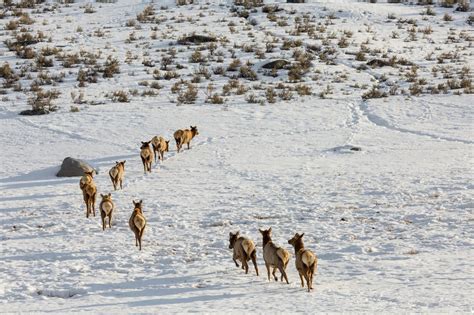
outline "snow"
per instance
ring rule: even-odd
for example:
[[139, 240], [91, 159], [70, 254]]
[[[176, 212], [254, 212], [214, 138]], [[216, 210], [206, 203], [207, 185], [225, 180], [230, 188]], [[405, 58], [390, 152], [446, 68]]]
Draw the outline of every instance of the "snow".
[[[14, 99], [0, 103], [1, 136], [0, 171], [0, 312], [107, 313], [257, 312], [266, 313], [367, 312], [371, 313], [422, 312], [437, 313], [472, 312], [474, 303], [473, 254], [473, 172], [474, 116], [471, 94], [424, 95], [417, 97], [398, 95], [361, 101], [361, 90], [349, 86], [354, 82], [370, 84], [375, 75], [396, 70], [379, 69], [357, 72], [355, 62], [338, 55], [339, 65], [333, 66], [317, 62], [323, 81], [313, 83], [314, 95], [265, 105], [251, 104], [233, 94], [224, 105], [198, 104], [177, 106], [169, 99], [171, 82], [159, 81], [165, 85], [157, 97], [132, 97], [130, 103], [113, 103], [104, 97], [106, 92], [124, 88], [136, 88], [139, 81], [150, 78], [139, 61], [127, 66], [123, 61], [126, 52], [136, 46], [123, 44], [131, 31], [122, 26], [146, 6], [141, 1], [94, 5], [98, 12], [87, 16], [77, 3], [48, 16], [50, 27], [74, 16], [70, 27], [63, 26], [54, 36], [58, 43], [65, 37], [77, 36], [77, 43], [63, 42], [69, 49], [105, 50], [108, 41], [111, 45], [109, 52], [121, 60], [121, 75], [83, 88], [88, 100], [107, 100], [101, 105], [82, 105], [78, 113], [69, 112], [70, 91], [78, 91], [74, 74], [58, 86], [64, 92], [58, 102], [62, 109], [46, 116], [18, 116], [19, 111], [28, 108], [24, 94], [10, 92]], [[274, 241], [294, 253], [287, 241], [297, 232], [305, 232], [305, 246], [315, 252], [319, 258], [313, 293], [301, 288], [293, 257], [287, 269], [290, 285], [266, 281], [259, 228], [273, 227]], [[112, 228], [102, 231], [97, 198], [96, 217], [87, 220], [78, 178], [55, 178], [60, 163], [67, 156], [85, 159], [100, 170], [95, 179], [100, 193], [111, 193], [117, 208]], [[163, 164], [153, 165], [152, 174], [144, 175], [139, 153], [140, 142], [161, 134], [171, 140], [174, 130], [196, 125], [200, 134], [191, 142], [191, 149], [177, 154], [173, 139]], [[375, 27], [384, 27], [388, 11], [418, 17], [421, 7], [341, 1], [323, 4], [349, 21], [347, 26], [373, 21]], [[228, 245], [228, 233], [238, 231], [256, 241], [260, 277], [235, 267]], [[127, 224], [135, 199], [143, 199], [144, 214], [148, 221], [141, 252], [134, 245], [134, 237]], [[124, 190], [114, 191], [107, 173], [116, 161], [126, 159]], [[349, 83], [332, 83], [335, 92], [324, 100], [317, 95], [337, 70], [349, 73]], [[150, 42], [150, 53], [191, 30], [194, 26], [177, 22], [168, 39]], [[210, 4], [206, 10], [213, 13], [203, 28], [219, 33], [210, 23], [228, 14], [228, 7]], [[106, 40], [84, 35], [103, 25], [111, 26]], [[426, 53], [404, 51], [394, 42], [390, 48], [421, 62]], [[171, 0], [165, 15], [194, 14], [188, 7], [173, 7]], [[320, 3], [280, 6], [321, 12]], [[16, 57], [3, 46], [0, 61], [17, 61]], [[456, 15], [451, 28], [466, 29], [460, 22], [467, 15]], [[226, 29], [221, 31], [232, 40], [241, 41], [244, 33], [230, 35]], [[67, 33], [82, 24], [85, 34]], [[257, 15], [260, 27], [265, 27], [265, 15]], [[464, 62], [472, 67], [472, 50]], [[188, 60], [179, 54], [178, 61], [186, 65]], [[283, 30], [274, 30], [277, 36], [286, 36]], [[357, 42], [366, 39], [354, 31]], [[216, 79], [215, 86], [222, 86], [226, 81]], [[446, 9], [437, 8], [439, 20]], [[351, 146], [361, 147], [361, 151], [350, 151]], [[149, 33], [148, 26], [136, 34]], [[142, 55], [142, 45], [133, 52]], [[242, 61], [253, 57], [242, 54]]]

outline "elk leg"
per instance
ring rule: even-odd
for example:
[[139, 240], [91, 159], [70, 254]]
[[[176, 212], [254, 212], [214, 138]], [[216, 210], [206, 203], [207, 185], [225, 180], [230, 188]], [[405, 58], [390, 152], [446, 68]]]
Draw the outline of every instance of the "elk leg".
[[144, 170], [145, 175], [146, 173], [146, 163], [144, 158], [142, 156], [141, 159], [143, 164]]
[[284, 280], [285, 278], [287, 284], [289, 284], [289, 282], [287, 276], [287, 275], [283, 266], [281, 265], [279, 265], [278, 269], [279, 269], [282, 275], [282, 281], [284, 277]]
[[139, 233], [139, 240], [140, 250], [141, 250], [142, 236], [143, 238], [144, 231], [144, 227]]
[[247, 258], [245, 254], [244, 253], [244, 257], [242, 257], [242, 269], [244, 269], [246, 274], [248, 274], [248, 269]]
[[83, 197], [86, 207], [86, 218], [90, 217], [89, 216], [88, 198], [86, 194], [84, 192]]
[[93, 216], [95, 217], [96, 214], [95, 209], [95, 205], [96, 195], [95, 193], [92, 197], [92, 206]]
[[311, 288], [310, 279], [311, 275], [310, 277], [310, 272], [307, 272], [305, 275], [305, 277], [307, 285], [308, 292], [310, 292]]
[[256, 259], [256, 251], [254, 250], [251, 255], [251, 257], [253, 264], [254, 265], [257, 276], [259, 275]]
[[272, 281], [270, 279], [270, 267], [266, 262], [265, 264], [267, 271], [268, 281]]

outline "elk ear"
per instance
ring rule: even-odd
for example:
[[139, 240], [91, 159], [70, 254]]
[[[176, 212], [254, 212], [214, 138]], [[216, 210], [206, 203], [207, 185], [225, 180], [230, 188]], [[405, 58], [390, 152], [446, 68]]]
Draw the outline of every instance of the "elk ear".
[[126, 160], [124, 160], [123, 163], [124, 165], [126, 162]]
[[111, 197], [111, 193], [110, 194], [109, 192], [108, 197]]
[[141, 141], [142, 144], [145, 144], [145, 142]]
[[263, 236], [264, 232], [264, 231], [259, 228], [259, 231]]
[[271, 226], [268, 230], [269, 234], [270, 233], [272, 232], [272, 228]]
[[299, 237], [300, 240], [304, 235], [304, 233], [302, 233]]
[[105, 196], [102, 194], [99, 195], [103, 198]]
[[240, 231], [238, 231], [234, 234], [237, 235], [241, 234], [240, 233]]
[[140, 200], [139, 202], [140, 206], [142, 204], [142, 200]]
[[190, 126], [191, 129], [193, 129], [193, 126]]
[[231, 232], [229, 232], [229, 235], [231, 238], [234, 234]]

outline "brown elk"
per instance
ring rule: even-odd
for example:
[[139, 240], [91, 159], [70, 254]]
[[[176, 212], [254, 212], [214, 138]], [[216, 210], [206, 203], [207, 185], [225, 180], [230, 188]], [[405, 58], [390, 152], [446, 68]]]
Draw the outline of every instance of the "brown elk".
[[180, 129], [174, 132], [174, 140], [175, 138], [178, 154], [184, 144], [187, 144], [188, 149], [190, 149], [190, 143], [193, 138], [197, 135], [199, 135], [198, 131], [197, 126], [190, 126], [191, 129], [183, 129], [185, 130]]
[[283, 277], [285, 279], [287, 284], [289, 283], [286, 272], [286, 268], [290, 258], [289, 252], [285, 249], [276, 245], [272, 242], [271, 235], [272, 229], [271, 227], [267, 230], [259, 230], [263, 237], [263, 255], [267, 271], [268, 279], [270, 282], [270, 268], [274, 268], [272, 274], [275, 280], [275, 281], [279, 281], [275, 274], [277, 268], [281, 274], [281, 281], [283, 281]]
[[168, 152], [169, 150], [169, 142], [171, 141], [166, 141], [163, 137], [159, 137], [155, 136], [151, 141], [153, 149], [153, 153], [155, 154], [155, 162], [156, 164], [158, 159], [162, 161], [163, 163], [164, 157], [164, 152]]
[[137, 202], [133, 201], [134, 207], [133, 213], [132, 214], [129, 220], [129, 225], [135, 236], [136, 246], [139, 246], [139, 250], [141, 250], [142, 244], [142, 239], [143, 235], [146, 225], [146, 220], [143, 214], [142, 207], [142, 200], [141, 200]]
[[317, 258], [315, 254], [309, 250], [305, 248], [302, 239], [305, 233], [300, 234], [296, 233], [292, 239], [288, 240], [288, 243], [294, 247], [296, 259], [295, 263], [300, 277], [301, 282], [301, 286], [304, 287], [303, 276], [306, 281], [308, 292], [313, 288], [313, 276], [316, 270], [317, 266]]
[[150, 142], [152, 141], [145, 142], [141, 141], [142, 144], [140, 148], [141, 149], [140, 154], [144, 169], [144, 173], [151, 172], [151, 168], [153, 159], [153, 155], [154, 155], [152, 150], [150, 147]]
[[86, 205], [86, 217], [88, 218], [91, 213], [95, 218], [95, 205], [97, 190], [97, 188], [93, 178], [94, 170], [90, 171], [85, 171], [83, 175], [80, 180], [80, 188], [83, 193], [83, 198]]
[[235, 233], [229, 232], [229, 249], [233, 249], [233, 260], [236, 266], [239, 267], [237, 260], [240, 260], [242, 264], [242, 269], [245, 269], [245, 273], [248, 274], [249, 267], [247, 262], [252, 260], [257, 276], [259, 275], [256, 259], [256, 249], [255, 245], [253, 241], [245, 237], [241, 236], [239, 230]]
[[115, 207], [114, 203], [112, 200], [110, 192], [109, 194], [105, 195], [101, 194], [102, 200], [100, 204], [100, 210], [102, 222], [103, 230], [105, 230], [106, 226], [106, 218], [108, 217], [109, 228], [111, 228], [111, 224], [113, 212]]
[[116, 165], [111, 168], [109, 172], [110, 177], [115, 190], [117, 190], [117, 189], [120, 184], [120, 189], [122, 189], [122, 185], [125, 171], [125, 164], [126, 160], [118, 162], [116, 160]]

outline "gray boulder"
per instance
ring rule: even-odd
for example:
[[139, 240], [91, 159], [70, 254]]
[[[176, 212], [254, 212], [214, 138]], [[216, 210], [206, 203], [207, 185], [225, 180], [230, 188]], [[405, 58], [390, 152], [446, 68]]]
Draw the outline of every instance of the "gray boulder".
[[390, 66], [390, 63], [388, 61], [380, 59], [373, 59], [369, 61], [368, 60], [367, 65], [373, 68], [377, 68], [381, 67]]
[[180, 39], [177, 41], [179, 45], [180, 44], [199, 44], [211, 42], [216, 42], [217, 40], [217, 38], [209, 36], [201, 35], [192, 35]]
[[61, 167], [59, 171], [56, 175], [58, 177], [72, 177], [85, 175], [84, 174], [85, 171], [95, 171], [96, 174], [98, 174], [97, 170], [90, 165], [86, 161], [69, 157], [68, 157], [63, 160]]
[[274, 69], [272, 68], [278, 69], [276, 70], [282, 69], [290, 63], [286, 60], [282, 59], [276, 59], [278, 60], [271, 61], [263, 65], [262, 68], [267, 69]]

